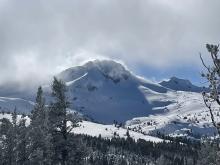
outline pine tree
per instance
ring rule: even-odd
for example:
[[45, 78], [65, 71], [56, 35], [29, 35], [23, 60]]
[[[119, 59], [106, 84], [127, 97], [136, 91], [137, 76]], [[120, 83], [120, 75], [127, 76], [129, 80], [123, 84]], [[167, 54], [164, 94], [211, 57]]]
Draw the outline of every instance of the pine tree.
[[11, 116], [12, 116], [12, 123], [14, 128], [16, 129], [17, 125], [17, 108], [15, 106], [15, 108]]
[[9, 153], [10, 157], [10, 160], [12, 164], [17, 161], [16, 146], [17, 148], [16, 144], [17, 146], [17, 135], [18, 131], [17, 122], [18, 121], [17, 118], [17, 108], [15, 107], [14, 111], [11, 116], [12, 116], [12, 127], [9, 129], [8, 136], [10, 143], [9, 147], [11, 147], [11, 151], [10, 152], [12, 153]]
[[36, 122], [38, 120], [44, 120], [39, 118], [41, 117], [44, 117], [45, 113], [45, 99], [43, 97], [43, 91], [41, 85], [38, 89], [36, 99], [36, 103], [33, 110], [32, 109], [31, 116], [31, 123]]
[[32, 164], [36, 164], [36, 163], [45, 165], [50, 164], [51, 158], [50, 154], [51, 144], [51, 136], [49, 132], [49, 128], [48, 123], [49, 125], [48, 116], [48, 112], [45, 106], [45, 100], [43, 96], [43, 92], [42, 87], [39, 87], [37, 92], [36, 101], [34, 108], [31, 113], [30, 119], [31, 117], [30, 125], [30, 129], [29, 133], [31, 142], [31, 151], [30, 160]]
[[17, 157], [16, 151], [17, 135], [17, 117], [16, 108], [15, 108], [13, 113], [12, 114], [12, 122], [10, 122], [10, 120], [5, 118], [1, 119], [0, 131], [0, 135], [1, 135], [0, 139], [2, 150], [2, 151], [1, 155], [3, 159], [0, 161], [4, 164], [12, 165], [16, 163]]
[[70, 137], [72, 137], [70, 141], [72, 150], [68, 153], [71, 155], [68, 161], [70, 165], [71, 164], [82, 165], [86, 162], [84, 162], [84, 158], [86, 157], [88, 150], [82, 140], [82, 138], [77, 138], [73, 136]]
[[28, 140], [26, 123], [26, 120], [23, 115], [21, 119], [19, 122], [18, 127], [17, 125], [18, 130], [17, 135], [17, 142], [16, 149], [17, 157], [18, 157], [16, 161], [18, 165], [24, 165], [28, 164]]
[[9, 119], [4, 118], [2, 119], [1, 120], [1, 125], [0, 129], [1, 139], [0, 138], [1, 144], [2, 152], [1, 154], [2, 158], [1, 160], [2, 164], [8, 164], [10, 165], [14, 163], [15, 162], [14, 152], [15, 145], [14, 140], [12, 137], [12, 130], [13, 126]]
[[128, 128], [126, 134], [127, 138], [130, 138], [130, 134]]
[[69, 116], [67, 112], [67, 108], [69, 107], [69, 103], [65, 94], [66, 90], [67, 91], [65, 83], [61, 80], [58, 80], [55, 76], [52, 85], [52, 95], [54, 98], [54, 102], [51, 103], [50, 108], [49, 115], [50, 127], [52, 135], [53, 140], [54, 156], [54, 163], [58, 163], [59, 161], [62, 165], [66, 165], [68, 160], [69, 152], [71, 148], [69, 143], [68, 140], [72, 127], [74, 124], [75, 125], [76, 120], [72, 119], [71, 121], [73, 121], [74, 121], [72, 125], [68, 126], [68, 121], [70, 121], [70, 120]]

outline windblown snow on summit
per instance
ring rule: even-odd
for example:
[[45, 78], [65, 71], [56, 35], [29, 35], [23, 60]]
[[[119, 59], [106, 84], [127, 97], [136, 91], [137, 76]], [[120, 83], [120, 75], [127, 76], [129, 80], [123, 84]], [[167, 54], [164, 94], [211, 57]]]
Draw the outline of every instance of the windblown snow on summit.
[[72, 108], [77, 110], [87, 115], [92, 118], [96, 121], [107, 123], [111, 123], [115, 120], [119, 122], [124, 122], [129, 119], [136, 117], [145, 116], [151, 114], [158, 113], [158, 111], [153, 111], [152, 108], [156, 106], [164, 106], [168, 105], [171, 101], [166, 101], [154, 100], [153, 97], [160, 93], [166, 93], [168, 89], [152, 82], [142, 79], [134, 75], [121, 64], [117, 62], [108, 60], [96, 61], [91, 61], [82, 66], [70, 68], [64, 71], [57, 76], [67, 83], [68, 89], [68, 95], [70, 100], [72, 104]]

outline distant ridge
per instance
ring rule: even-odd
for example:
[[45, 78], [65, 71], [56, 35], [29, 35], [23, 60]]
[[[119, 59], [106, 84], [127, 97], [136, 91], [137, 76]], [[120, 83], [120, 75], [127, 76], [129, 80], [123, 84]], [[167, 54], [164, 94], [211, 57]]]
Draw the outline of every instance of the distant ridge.
[[178, 77], [171, 77], [169, 80], [165, 81], [163, 81], [159, 83], [160, 85], [173, 90], [179, 91], [183, 91], [198, 92], [207, 91], [207, 88], [201, 87], [196, 86], [192, 84], [189, 80], [177, 78]]

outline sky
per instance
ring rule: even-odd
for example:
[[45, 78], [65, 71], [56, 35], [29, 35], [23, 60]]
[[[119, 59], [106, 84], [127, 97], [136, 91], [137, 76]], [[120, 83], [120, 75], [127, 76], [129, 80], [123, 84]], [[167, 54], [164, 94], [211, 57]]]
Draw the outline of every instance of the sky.
[[219, 17], [220, 13], [220, 0], [214, 0], [120, 0], [36, 0], [0, 0], [0, 85], [8, 84], [14, 82], [18, 82], [22, 84], [30, 84], [48, 81], [52, 76], [69, 67], [80, 65], [86, 61], [93, 59], [110, 59], [121, 61], [135, 73], [145, 77], [154, 81], [159, 81], [174, 76], [189, 79], [197, 84], [201, 84], [202, 80], [200, 74], [202, 67], [199, 57], [199, 52], [201, 52], [205, 60], [210, 63], [209, 58], [205, 48], [206, 43], [218, 44], [220, 40], [220, 21]]

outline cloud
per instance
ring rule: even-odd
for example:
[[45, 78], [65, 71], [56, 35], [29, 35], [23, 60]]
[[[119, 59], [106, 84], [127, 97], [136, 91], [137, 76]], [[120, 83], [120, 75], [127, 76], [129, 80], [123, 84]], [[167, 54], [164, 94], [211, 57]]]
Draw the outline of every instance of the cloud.
[[218, 18], [219, 12], [220, 0], [214, 0], [210, 1], [202, 0], [184, 0], [180, 1], [172, 0], [139, 0], [135, 1], [131, 0], [95, 0], [91, 1], [81, 0], [68, 1], [54, 0], [41, 0], [37, 1], [23, 0], [19, 1], [7, 0], [0, 0], [0, 84], [11, 80], [15, 80], [20, 82], [30, 80], [36, 82], [48, 80], [50, 76], [57, 73], [62, 69], [72, 66], [77, 65], [86, 60], [98, 58], [109, 58], [123, 61], [128, 65], [145, 65], [149, 67], [160, 69], [174, 69], [180, 65], [188, 65], [199, 66], [200, 62], [198, 56], [198, 52], [206, 53], [203, 45], [208, 42], [215, 43], [219, 43], [220, 33], [220, 19]]

